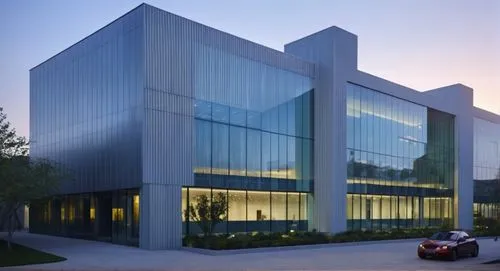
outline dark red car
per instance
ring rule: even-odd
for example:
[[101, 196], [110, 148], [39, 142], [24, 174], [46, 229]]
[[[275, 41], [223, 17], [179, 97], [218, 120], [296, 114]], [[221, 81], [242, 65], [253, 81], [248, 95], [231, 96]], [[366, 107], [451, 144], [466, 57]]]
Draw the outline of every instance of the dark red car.
[[479, 246], [475, 238], [471, 238], [465, 231], [449, 231], [447, 232], [437, 232], [428, 239], [420, 243], [417, 250], [418, 255], [420, 258], [435, 257], [446, 258], [453, 261], [460, 257], [468, 256], [477, 257], [479, 252]]

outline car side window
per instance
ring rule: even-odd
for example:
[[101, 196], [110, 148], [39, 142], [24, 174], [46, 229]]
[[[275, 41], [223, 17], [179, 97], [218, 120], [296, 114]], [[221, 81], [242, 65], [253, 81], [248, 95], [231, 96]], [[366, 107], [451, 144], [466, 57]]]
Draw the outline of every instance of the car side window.
[[465, 239], [469, 239], [470, 238], [468, 234], [464, 232], [460, 234], [462, 235], [460, 237]]
[[450, 238], [450, 240], [458, 240], [459, 236], [458, 234], [454, 233], [453, 233]]

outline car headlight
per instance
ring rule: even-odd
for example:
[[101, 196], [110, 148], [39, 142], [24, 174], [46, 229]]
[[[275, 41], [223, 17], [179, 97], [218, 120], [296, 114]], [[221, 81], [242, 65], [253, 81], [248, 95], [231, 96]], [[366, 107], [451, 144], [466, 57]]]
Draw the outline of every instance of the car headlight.
[[447, 249], [449, 248], [445, 245], [446, 246], [442, 246], [441, 249]]
[[422, 249], [425, 247], [421, 244], [419, 244], [419, 248], [423, 248]]

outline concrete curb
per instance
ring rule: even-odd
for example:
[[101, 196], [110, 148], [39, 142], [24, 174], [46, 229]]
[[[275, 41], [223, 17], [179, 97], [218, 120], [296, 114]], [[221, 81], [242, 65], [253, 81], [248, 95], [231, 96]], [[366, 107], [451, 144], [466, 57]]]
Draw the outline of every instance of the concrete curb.
[[274, 252], [294, 250], [315, 249], [327, 248], [334, 247], [344, 247], [366, 245], [372, 245], [379, 244], [396, 243], [418, 241], [425, 239], [423, 238], [416, 238], [414, 239], [405, 239], [387, 240], [369, 241], [353, 242], [337, 243], [317, 244], [307, 245], [287, 246], [273, 247], [253, 248], [243, 249], [221, 250], [202, 249], [200, 248], [183, 247], [180, 249], [187, 251], [195, 253], [213, 256], [233, 255], [238, 254], [260, 253], [263, 252]]
[[[243, 249], [221, 250], [202, 249], [200, 248], [182, 247], [181, 250], [187, 251], [200, 254], [214, 256], [234, 255], [241, 254], [259, 253], [268, 252], [274, 252], [295, 250], [316, 249], [336, 247], [343, 247], [356, 246], [367, 245], [386, 244], [391, 243], [412, 242], [416, 242], [422, 240], [426, 238], [414, 238], [410, 239], [402, 239], [388, 240], [368, 241], [355, 242], [337, 243], [317, 244], [307, 245], [287, 246], [273, 247], [253, 248]], [[492, 239], [495, 237], [477, 237], [476, 239], [481, 240], [488, 239]]]

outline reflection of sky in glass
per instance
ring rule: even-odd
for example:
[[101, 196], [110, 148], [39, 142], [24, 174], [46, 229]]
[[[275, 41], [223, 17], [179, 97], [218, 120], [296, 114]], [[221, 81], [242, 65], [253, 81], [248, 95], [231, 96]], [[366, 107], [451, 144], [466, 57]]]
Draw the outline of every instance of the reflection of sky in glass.
[[[195, 52], [193, 56], [194, 60], [194, 80], [193, 85], [195, 98], [201, 100], [214, 102], [232, 107], [261, 112], [269, 111], [274, 109], [277, 112], [271, 112], [278, 115], [278, 105], [283, 104], [312, 89], [312, 79], [306, 76], [287, 70], [271, 66], [263, 63], [239, 56], [235, 54], [198, 43], [194, 43]], [[276, 129], [280, 128], [276, 125]]]
[[453, 179], [454, 158], [453, 151], [453, 130], [454, 116], [434, 110], [385, 94], [353, 84], [347, 84], [347, 116], [346, 123], [348, 175], [356, 179], [361, 178], [365, 181], [373, 180], [374, 182], [389, 180], [392, 185], [400, 185], [405, 183], [413, 183], [424, 186], [428, 185], [447, 188], [452, 187]]
[[[374, 109], [372, 104], [367, 101], [360, 101], [360, 109], [358, 110], [355, 109], [355, 103], [356, 101], [352, 99], [347, 99], [347, 116], [353, 117], [360, 118], [362, 114], [371, 115], [383, 119], [402, 124], [406, 126], [422, 128], [423, 124], [423, 120], [418, 118], [409, 118], [405, 119], [403, 115], [404, 113], [403, 111], [399, 112], [394, 112], [394, 110], [399, 110], [396, 108], [394, 108], [389, 111], [378, 109], [379, 110]], [[399, 100], [398, 102], [401, 102], [403, 107], [408, 107], [406, 106], [415, 107], [419, 107], [423, 109], [426, 108], [403, 100]], [[388, 106], [382, 104], [379, 106]], [[376, 94], [379, 95], [386, 95], [384, 94]]]
[[261, 113], [198, 100], [194, 101], [194, 110], [196, 121], [195, 134], [196, 158], [195, 173], [290, 179], [302, 179], [311, 180], [313, 176], [312, 158], [313, 154], [312, 133], [312, 105], [312, 90], [295, 98]]
[[498, 174], [500, 173], [500, 148], [499, 150], [500, 142], [500, 125], [484, 120], [478, 118], [474, 118], [474, 179], [487, 180], [498, 178]]
[[[348, 136], [347, 141], [347, 147], [366, 151], [394, 156], [406, 157], [415, 159], [422, 156], [425, 151], [425, 144], [427, 141], [427, 110], [425, 107], [408, 102], [391, 96], [350, 84], [347, 96], [347, 123], [348, 133], [353, 136]], [[410, 161], [407, 161], [403, 163], [409, 167]]]

